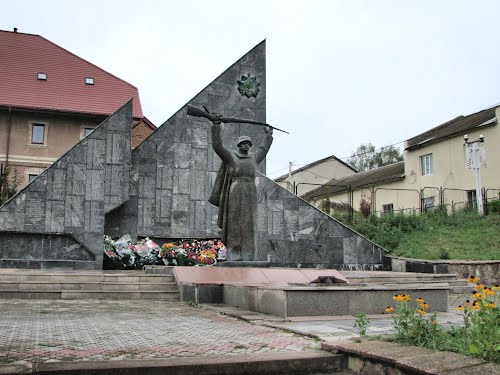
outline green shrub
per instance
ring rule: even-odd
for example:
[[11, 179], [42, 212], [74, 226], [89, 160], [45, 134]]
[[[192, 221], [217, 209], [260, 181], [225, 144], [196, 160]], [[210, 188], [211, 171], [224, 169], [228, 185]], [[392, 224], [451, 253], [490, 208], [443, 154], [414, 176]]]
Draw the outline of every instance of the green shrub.
[[495, 200], [487, 202], [487, 209], [489, 214], [500, 214], [500, 199], [496, 200]]

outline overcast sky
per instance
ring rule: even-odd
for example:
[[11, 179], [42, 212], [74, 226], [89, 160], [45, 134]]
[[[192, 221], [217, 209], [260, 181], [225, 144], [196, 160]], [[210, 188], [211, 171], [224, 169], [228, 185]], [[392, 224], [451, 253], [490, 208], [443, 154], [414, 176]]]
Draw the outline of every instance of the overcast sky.
[[328, 156], [347, 157], [359, 144], [371, 142], [378, 147], [398, 143], [462, 114], [468, 114], [498, 104], [500, 99], [500, 1], [437, 1], [275, 0], [194, 0], [162, 1], [100, 0], [70, 1], [0, 0], [0, 29], [38, 34], [138, 87], [145, 116], [157, 125], [161, 124], [221, 73], [262, 40], [267, 39], [267, 119], [270, 124], [289, 131], [291, 135], [275, 132], [274, 143], [268, 156], [268, 175], [273, 178], [287, 172], [289, 161], [300, 166]]

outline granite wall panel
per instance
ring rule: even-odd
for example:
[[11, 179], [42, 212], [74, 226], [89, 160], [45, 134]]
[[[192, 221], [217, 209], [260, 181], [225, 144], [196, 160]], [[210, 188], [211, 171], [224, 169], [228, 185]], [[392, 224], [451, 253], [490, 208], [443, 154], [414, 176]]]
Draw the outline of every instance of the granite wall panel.
[[0, 266], [39, 268], [48, 267], [68, 267], [101, 269], [105, 214], [123, 204], [129, 197], [130, 167], [130, 137], [132, 121], [132, 102], [129, 102], [102, 123], [89, 135], [77, 144], [18, 194], [0, 208]]
[[319, 267], [343, 269], [379, 269], [383, 267], [383, 249], [344, 225], [294, 195], [263, 175], [256, 177], [259, 201], [258, 206], [257, 260], [262, 261], [269, 261], [272, 266], [302, 267], [315, 268]]

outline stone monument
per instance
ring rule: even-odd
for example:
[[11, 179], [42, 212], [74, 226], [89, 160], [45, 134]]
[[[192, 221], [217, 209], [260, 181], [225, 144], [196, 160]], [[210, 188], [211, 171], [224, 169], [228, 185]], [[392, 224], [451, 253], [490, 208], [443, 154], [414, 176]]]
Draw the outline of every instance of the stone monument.
[[266, 124], [266, 94], [265, 41], [247, 53], [187, 103], [135, 149], [130, 153], [131, 103], [126, 104], [0, 209], [0, 267], [39, 268], [69, 267], [74, 268], [102, 268], [103, 233], [116, 237], [129, 233], [133, 237], [150, 237], [159, 242], [185, 238], [205, 239], [226, 237], [231, 247], [231, 234], [222, 232], [219, 226], [219, 208], [209, 203], [223, 159], [232, 169], [229, 157], [220, 146], [246, 145], [239, 151], [243, 155], [249, 138], [253, 145], [268, 144], [257, 156], [248, 157], [251, 167], [241, 176], [252, 180], [239, 191], [249, 191], [252, 210], [244, 204], [234, 209], [251, 213], [238, 227], [253, 234], [247, 244], [234, 253], [234, 259], [249, 259], [280, 267], [316, 267], [343, 269], [377, 269], [383, 267], [383, 249], [265, 177], [266, 166], [265, 155], [270, 144], [270, 134], [263, 131], [262, 127], [244, 123], [237, 123], [212, 131], [205, 120], [188, 116], [188, 106], [201, 107], [205, 105], [211, 110], [236, 119], [245, 119]]

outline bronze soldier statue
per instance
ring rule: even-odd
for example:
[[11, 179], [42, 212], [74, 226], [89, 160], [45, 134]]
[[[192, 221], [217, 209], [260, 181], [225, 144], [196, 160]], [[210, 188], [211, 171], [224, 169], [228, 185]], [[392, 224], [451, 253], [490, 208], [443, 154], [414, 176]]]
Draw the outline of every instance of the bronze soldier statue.
[[222, 125], [220, 121], [214, 120], [212, 128], [212, 140], [213, 148], [223, 162], [217, 176], [216, 182], [209, 202], [219, 207], [218, 223], [223, 233], [223, 240], [228, 250], [228, 261], [249, 261], [254, 260], [254, 254], [256, 247], [255, 237], [256, 233], [257, 196], [255, 178], [258, 164], [263, 161], [271, 146], [273, 139], [272, 134], [274, 130], [270, 127], [265, 127], [266, 137], [253, 153], [248, 152], [252, 146], [252, 140], [246, 136], [241, 136], [237, 143], [238, 150], [230, 150], [222, 143], [221, 130]]
[[[209, 202], [219, 207], [218, 224], [222, 231], [222, 238], [228, 250], [227, 260], [232, 261], [250, 261], [254, 260], [256, 245], [255, 237], [256, 233], [257, 197], [255, 181], [257, 167], [264, 159], [269, 150], [273, 140], [272, 134], [274, 129], [288, 134], [288, 132], [265, 123], [251, 120], [227, 117], [210, 112], [204, 107], [205, 111], [195, 107], [188, 105], [187, 114], [192, 116], [208, 118], [213, 124], [212, 129], [212, 140], [213, 148], [223, 162], [218, 172]], [[222, 129], [222, 123], [243, 123], [263, 126], [266, 136], [255, 152], [251, 153], [252, 141], [248, 136], [241, 136], [237, 142], [238, 150], [230, 150], [223, 144], [221, 135]]]

